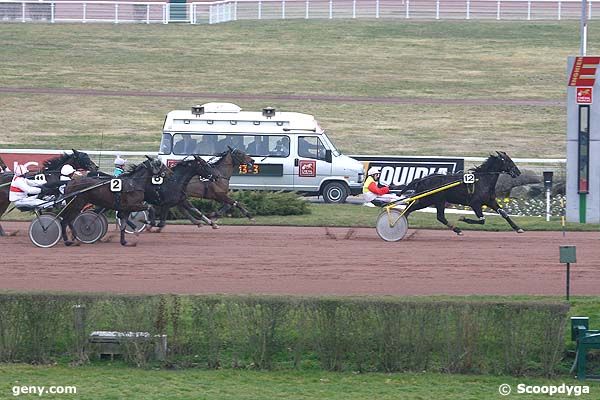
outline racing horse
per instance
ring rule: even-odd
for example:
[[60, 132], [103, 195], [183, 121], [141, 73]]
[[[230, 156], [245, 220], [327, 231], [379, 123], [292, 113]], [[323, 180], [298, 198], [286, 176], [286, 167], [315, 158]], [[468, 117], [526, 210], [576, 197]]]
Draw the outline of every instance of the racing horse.
[[[144, 202], [146, 187], [151, 184], [153, 177], [165, 177], [168, 171], [167, 167], [162, 164], [160, 160], [146, 156], [147, 160], [139, 164], [131, 166], [128, 171], [115, 180], [104, 177], [84, 177], [80, 179], [70, 181], [65, 190], [65, 197], [68, 203], [63, 211], [61, 224], [63, 241], [68, 247], [74, 243], [67, 236], [66, 227], [70, 225], [86, 204], [91, 203], [100, 208], [116, 210], [117, 216], [120, 220], [120, 243], [124, 246], [128, 245], [125, 239], [125, 232], [126, 222], [131, 212], [147, 210], [148, 206]], [[111, 187], [113, 181], [121, 181], [120, 191]]]
[[238, 202], [228, 196], [229, 188], [229, 180], [233, 174], [234, 170], [239, 168], [240, 165], [245, 165], [251, 171], [255, 161], [243, 151], [238, 149], [234, 149], [228, 146], [228, 150], [216, 155], [217, 160], [210, 164], [213, 170], [211, 179], [207, 180], [197, 179], [193, 179], [188, 183], [186, 193], [191, 197], [208, 199], [217, 201], [225, 205], [213, 215], [210, 215], [211, 218], [218, 218], [226, 212], [232, 207], [237, 207], [248, 219], [253, 220], [252, 214]]
[[521, 174], [519, 169], [505, 152], [496, 152], [495, 156], [491, 154], [481, 165], [467, 171], [475, 176], [475, 183], [471, 184], [463, 183], [463, 173], [445, 175], [441, 174], [434, 174], [414, 181], [405, 187], [401, 194], [414, 191], [417, 195], [461, 180], [460, 185], [420, 198], [413, 203], [405, 213], [406, 218], [412, 212], [433, 205], [437, 208], [437, 220], [451, 229], [458, 235], [462, 234], [461, 229], [448, 223], [444, 213], [446, 203], [466, 205], [472, 208], [478, 218], [477, 220], [463, 217], [459, 218], [460, 221], [470, 224], [485, 224], [485, 218], [482, 209], [483, 204], [501, 215], [517, 233], [525, 232], [512, 221], [505, 211], [501, 208], [496, 199], [495, 187], [500, 174], [508, 173], [513, 179]]
[[[65, 153], [51, 159], [44, 161], [41, 172], [45, 177], [47, 183], [54, 183], [60, 181], [60, 170], [64, 165], [69, 164], [76, 169], [81, 169], [89, 171], [98, 171], [98, 166], [92, 161], [87, 153], [73, 149], [71, 154]], [[0, 173], [0, 219], [6, 211], [10, 203], [9, 198], [10, 183], [15, 175], [11, 172]], [[0, 224], [0, 236], [7, 236]], [[37, 172], [31, 172], [26, 175], [30, 177], [37, 174]], [[3, 170], [7, 167], [2, 160]]]
[[[196, 225], [201, 226], [201, 221], [195, 218], [198, 216], [201, 220], [210, 225], [215, 229], [218, 228], [217, 224], [208, 218], [190, 203], [187, 197], [185, 189], [190, 181], [194, 176], [198, 176], [204, 179], [212, 179], [213, 168], [204, 160], [198, 156], [194, 155], [192, 159], [185, 159], [177, 164], [172, 168], [173, 174], [160, 185], [149, 185], [146, 189], [145, 200], [153, 206], [149, 211], [150, 226], [156, 226], [159, 233], [164, 226], [168, 211], [171, 207], [176, 207], [182, 212]], [[155, 214], [159, 214], [160, 219], [159, 225], [155, 225]]]

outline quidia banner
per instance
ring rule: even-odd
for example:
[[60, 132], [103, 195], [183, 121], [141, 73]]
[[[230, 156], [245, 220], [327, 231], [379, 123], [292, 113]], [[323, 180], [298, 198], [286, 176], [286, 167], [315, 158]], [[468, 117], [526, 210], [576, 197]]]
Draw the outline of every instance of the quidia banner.
[[381, 176], [379, 181], [387, 185], [406, 186], [415, 179], [419, 179], [432, 174], [446, 174], [459, 172], [464, 170], [464, 159], [460, 158], [430, 157], [406, 157], [384, 156], [350, 156], [364, 163], [366, 172], [371, 167], [375, 167], [380, 168]]

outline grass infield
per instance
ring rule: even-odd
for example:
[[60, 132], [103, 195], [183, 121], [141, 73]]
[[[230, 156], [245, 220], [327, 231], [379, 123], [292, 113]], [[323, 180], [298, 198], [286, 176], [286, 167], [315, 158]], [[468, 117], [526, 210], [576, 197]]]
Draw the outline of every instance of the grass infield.
[[[349, 154], [380, 153], [411, 155], [483, 156], [500, 148], [514, 157], [565, 157], [565, 120], [566, 56], [579, 53], [579, 26], [577, 21], [547, 22], [465, 21], [297, 21], [247, 21], [209, 26], [163, 25], [0, 24], [0, 36], [3, 40], [0, 88], [24, 88], [85, 89], [163, 93], [168, 97], [53, 94], [30, 94], [3, 92], [0, 122], [11, 133], [0, 138], [0, 147], [157, 150], [165, 113], [207, 101], [234, 101], [246, 109], [259, 109], [265, 106], [314, 114], [341, 150]], [[488, 100], [551, 100], [549, 104], [492, 105]], [[384, 102], [360, 101], [325, 101], [319, 96], [375, 97]], [[588, 54], [595, 54], [596, 35], [595, 22], [590, 22]], [[421, 99], [431, 103], [397, 104], [385, 99]], [[312, 100], [283, 100], [290, 95], [310, 96]], [[279, 96], [278, 100], [252, 100], [252, 96]], [[464, 99], [482, 102], [470, 105], [452, 102]], [[192, 93], [209, 93], [209, 99]]]

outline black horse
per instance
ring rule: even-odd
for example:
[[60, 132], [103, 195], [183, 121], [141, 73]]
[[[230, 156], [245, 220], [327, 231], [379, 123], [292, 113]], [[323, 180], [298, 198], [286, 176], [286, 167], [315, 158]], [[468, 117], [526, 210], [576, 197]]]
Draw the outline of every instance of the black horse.
[[[94, 172], [98, 171], [98, 166], [92, 161], [87, 153], [72, 149], [72, 153], [66, 153], [48, 160], [43, 163], [43, 168], [38, 172], [31, 171], [25, 176], [32, 177], [40, 173], [44, 174], [46, 182], [50, 184], [60, 181], [60, 170], [63, 166], [68, 164], [72, 166], [76, 169], [80, 169]], [[6, 211], [10, 203], [9, 198], [9, 192], [10, 184], [14, 176], [12, 172], [0, 174], [0, 219]], [[0, 236], [7, 235], [0, 224]]]
[[[160, 232], [165, 225], [165, 221], [170, 208], [176, 207], [188, 217], [192, 223], [200, 226], [202, 222], [195, 217], [197, 217], [214, 228], [219, 228], [216, 224], [208, 218], [191, 204], [187, 197], [186, 189], [191, 179], [195, 176], [199, 176], [205, 179], [211, 179], [213, 172], [213, 168], [204, 160], [196, 155], [193, 159], [185, 160], [181, 161], [172, 168], [173, 174], [160, 185], [149, 185], [146, 189], [145, 196], [145, 200], [153, 206], [149, 211], [150, 225], [158, 227]], [[155, 219], [155, 214], [158, 214], [160, 221], [156, 226]]]
[[419, 194], [444, 186], [457, 181], [462, 182], [458, 186], [418, 199], [410, 206], [405, 215], [408, 216], [412, 212], [433, 205], [437, 208], [437, 220], [447, 226], [460, 236], [462, 233], [461, 229], [448, 223], [444, 213], [446, 203], [466, 205], [471, 207], [477, 216], [478, 220], [461, 217], [460, 221], [470, 224], [485, 224], [485, 218], [482, 211], [483, 204], [492, 209], [504, 218], [516, 232], [523, 233], [522, 229], [516, 225], [498, 203], [496, 199], [495, 187], [500, 174], [506, 173], [515, 178], [521, 174], [519, 169], [505, 152], [497, 152], [496, 156], [491, 154], [483, 164], [467, 171], [475, 176], [475, 184], [463, 183], [463, 173], [446, 175], [436, 174], [430, 175], [412, 182], [406, 186], [402, 193], [409, 191]]
[[162, 164], [160, 160], [147, 157], [148, 159], [140, 164], [131, 166], [126, 173], [119, 176], [117, 180], [121, 180], [121, 190], [113, 191], [111, 179], [106, 178], [86, 177], [70, 181], [65, 189], [65, 196], [68, 203], [62, 214], [62, 236], [66, 246], [74, 243], [67, 238], [66, 226], [72, 222], [86, 204], [92, 204], [100, 208], [116, 210], [117, 216], [121, 221], [120, 243], [124, 246], [128, 244], [125, 239], [125, 232], [126, 222], [131, 212], [147, 210], [148, 206], [144, 203], [145, 191], [148, 186], [152, 184], [153, 177], [165, 177], [168, 171], [167, 167]]

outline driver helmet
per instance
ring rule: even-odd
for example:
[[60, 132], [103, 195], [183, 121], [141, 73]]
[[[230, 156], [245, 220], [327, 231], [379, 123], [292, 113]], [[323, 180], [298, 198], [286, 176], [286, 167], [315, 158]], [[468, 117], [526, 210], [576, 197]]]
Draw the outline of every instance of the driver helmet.
[[62, 167], [60, 172], [62, 176], [67, 176], [67, 177], [71, 175], [75, 172], [75, 170], [71, 165], [67, 164]]
[[120, 155], [117, 155], [114, 161], [114, 165], [119, 167], [123, 167], [126, 164], [127, 160], [120, 157]]
[[367, 173], [368, 176], [372, 176], [376, 174], [380, 174], [380, 168], [376, 167], [370, 167], [367, 172]]
[[29, 172], [27, 166], [18, 164], [15, 168], [14, 175], [17, 176], [22, 176]]

